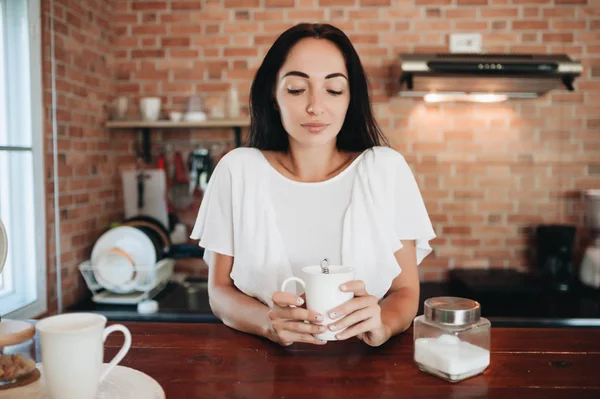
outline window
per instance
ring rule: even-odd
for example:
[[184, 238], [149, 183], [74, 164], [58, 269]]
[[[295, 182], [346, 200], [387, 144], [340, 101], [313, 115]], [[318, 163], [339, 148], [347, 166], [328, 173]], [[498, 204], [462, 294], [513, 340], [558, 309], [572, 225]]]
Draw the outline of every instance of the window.
[[18, 318], [33, 317], [46, 311], [46, 231], [43, 162], [44, 162], [43, 147], [40, 12], [40, 0], [0, 0], [0, 217], [6, 226], [9, 242], [9, 249], [7, 263], [0, 277], [0, 314]]

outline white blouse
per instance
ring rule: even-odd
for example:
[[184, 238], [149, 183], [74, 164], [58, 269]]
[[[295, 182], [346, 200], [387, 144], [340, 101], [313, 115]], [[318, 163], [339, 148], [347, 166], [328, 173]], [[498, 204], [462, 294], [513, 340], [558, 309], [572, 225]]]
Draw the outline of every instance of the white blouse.
[[[402, 247], [400, 240], [416, 240], [417, 265], [432, 251], [429, 242], [435, 235], [420, 193], [412, 172], [401, 154], [387, 147], [375, 147], [365, 151], [347, 168], [334, 178], [318, 183], [299, 183], [286, 178], [273, 168], [257, 148], [238, 148], [225, 155], [215, 168], [205, 193], [191, 237], [200, 240], [199, 245], [205, 249], [205, 261], [212, 268], [214, 252], [235, 257], [230, 277], [238, 289], [270, 306], [272, 295], [286, 278], [299, 274], [299, 270], [308, 263], [317, 265], [320, 259], [327, 257], [331, 264], [338, 263], [356, 268], [356, 279], [364, 281], [368, 292], [380, 299], [386, 294], [393, 280], [402, 271], [393, 254]], [[322, 245], [310, 245], [318, 240]]]

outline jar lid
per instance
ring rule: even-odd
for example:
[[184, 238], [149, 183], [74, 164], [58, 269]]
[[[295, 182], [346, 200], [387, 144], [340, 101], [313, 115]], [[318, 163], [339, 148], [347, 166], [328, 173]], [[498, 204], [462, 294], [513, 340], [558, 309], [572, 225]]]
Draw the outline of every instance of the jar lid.
[[35, 328], [33, 324], [24, 321], [6, 320], [2, 320], [0, 323], [0, 347], [15, 345], [31, 339], [35, 336]]
[[456, 297], [434, 297], [426, 300], [424, 304], [424, 311], [425, 317], [439, 323], [447, 324], [462, 325], [477, 322], [480, 318], [480, 304], [476, 301], [468, 299]]

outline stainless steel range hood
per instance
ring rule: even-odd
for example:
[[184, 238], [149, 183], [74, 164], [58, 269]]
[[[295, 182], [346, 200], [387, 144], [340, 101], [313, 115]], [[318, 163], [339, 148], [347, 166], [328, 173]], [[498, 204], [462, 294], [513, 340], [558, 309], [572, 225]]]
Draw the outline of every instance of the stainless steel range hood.
[[407, 97], [423, 97], [428, 101], [461, 100], [487, 102], [500, 101], [510, 98], [536, 98], [551, 90], [562, 88], [573, 91], [573, 81], [582, 73], [582, 65], [565, 55], [493, 54], [401, 54], [402, 74], [400, 80], [401, 87], [400, 96]]

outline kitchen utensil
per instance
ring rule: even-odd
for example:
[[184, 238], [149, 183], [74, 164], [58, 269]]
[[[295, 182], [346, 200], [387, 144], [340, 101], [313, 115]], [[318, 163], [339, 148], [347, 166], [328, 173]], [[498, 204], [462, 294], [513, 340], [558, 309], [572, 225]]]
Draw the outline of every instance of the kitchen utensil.
[[323, 274], [329, 274], [329, 262], [327, 258], [326, 258], [322, 260], [320, 265]]
[[138, 216], [148, 216], [157, 220], [169, 229], [169, 222], [166, 195], [167, 191], [167, 186], [165, 170], [161, 169], [147, 169], [142, 171], [138, 170], [127, 170], [122, 172], [122, 179], [124, 198], [124, 203], [125, 217], [127, 219]]

